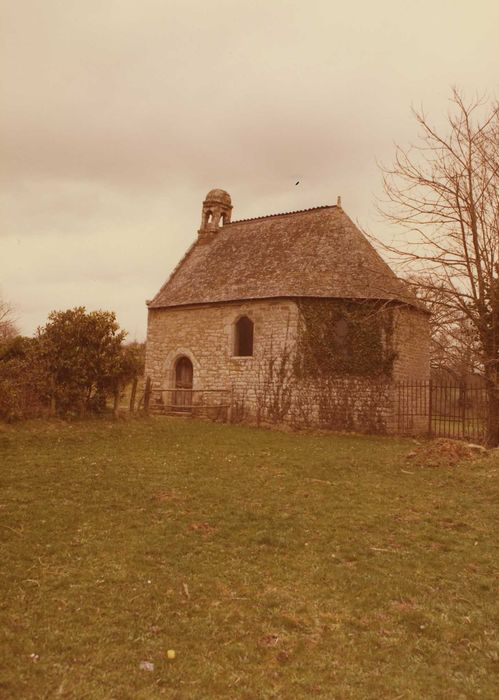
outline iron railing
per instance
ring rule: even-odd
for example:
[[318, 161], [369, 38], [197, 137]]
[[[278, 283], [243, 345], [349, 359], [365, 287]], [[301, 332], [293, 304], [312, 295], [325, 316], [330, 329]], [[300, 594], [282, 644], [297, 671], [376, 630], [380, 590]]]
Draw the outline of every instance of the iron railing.
[[477, 384], [437, 382], [430, 380], [426, 382], [410, 381], [402, 381], [394, 383], [394, 412], [397, 432], [417, 432], [435, 436], [478, 441], [483, 440], [486, 434], [488, 414], [488, 399], [486, 387]]

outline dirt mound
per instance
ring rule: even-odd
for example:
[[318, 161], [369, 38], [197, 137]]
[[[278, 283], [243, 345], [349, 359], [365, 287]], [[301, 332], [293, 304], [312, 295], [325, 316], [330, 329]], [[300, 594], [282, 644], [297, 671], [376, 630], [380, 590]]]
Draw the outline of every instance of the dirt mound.
[[431, 467], [445, 467], [456, 466], [461, 462], [473, 460], [485, 456], [487, 452], [485, 448], [479, 445], [471, 444], [456, 440], [440, 438], [423, 443], [417, 449], [409, 453], [406, 458], [416, 465], [422, 467], [426, 466]]

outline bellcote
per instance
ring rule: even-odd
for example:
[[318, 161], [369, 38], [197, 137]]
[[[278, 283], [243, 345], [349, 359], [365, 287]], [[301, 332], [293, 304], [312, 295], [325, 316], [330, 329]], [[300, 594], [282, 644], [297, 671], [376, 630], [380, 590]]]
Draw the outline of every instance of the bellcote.
[[224, 225], [230, 223], [232, 207], [230, 195], [226, 191], [219, 189], [213, 189], [207, 195], [203, 203], [201, 226], [198, 233], [200, 237], [214, 232]]

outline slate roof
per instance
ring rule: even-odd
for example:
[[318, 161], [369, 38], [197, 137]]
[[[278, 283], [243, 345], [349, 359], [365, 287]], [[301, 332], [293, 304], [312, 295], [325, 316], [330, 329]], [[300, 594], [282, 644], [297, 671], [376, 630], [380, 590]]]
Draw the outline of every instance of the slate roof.
[[307, 297], [394, 300], [420, 308], [425, 308], [397, 277], [341, 208], [337, 206], [324, 206], [306, 210], [236, 221], [224, 225], [208, 236], [198, 237], [153, 300], [148, 303], [149, 308], [157, 308], [265, 298]]

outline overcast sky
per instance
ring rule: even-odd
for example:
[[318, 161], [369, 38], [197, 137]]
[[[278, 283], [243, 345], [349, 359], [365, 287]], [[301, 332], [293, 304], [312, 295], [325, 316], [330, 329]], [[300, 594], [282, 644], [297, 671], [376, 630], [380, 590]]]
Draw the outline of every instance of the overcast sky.
[[22, 333], [32, 334], [52, 310], [77, 306], [114, 310], [131, 339], [145, 339], [146, 298], [152, 298], [198, 232], [203, 198], [211, 188], [225, 188], [232, 196], [234, 219], [334, 203], [339, 194], [349, 216], [382, 237], [386, 228], [375, 213], [374, 198], [381, 185], [376, 160], [391, 162], [395, 141], [405, 145], [416, 138], [416, 126], [409, 107], [422, 105], [435, 123], [443, 122], [453, 84], [472, 97], [477, 92], [498, 94], [499, 62], [497, 35], [499, 4], [496, 0], [349, 0], [19, 0], [1, 0], [2, 32], [0, 53], [2, 181], [0, 239], [0, 295], [14, 306]]

